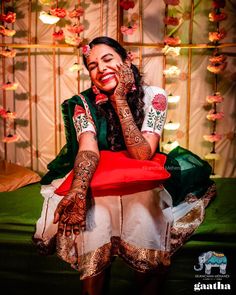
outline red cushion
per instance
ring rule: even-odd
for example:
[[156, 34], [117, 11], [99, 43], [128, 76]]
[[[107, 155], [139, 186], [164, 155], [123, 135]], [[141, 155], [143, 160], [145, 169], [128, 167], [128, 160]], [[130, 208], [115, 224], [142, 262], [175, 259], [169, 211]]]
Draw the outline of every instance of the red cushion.
[[[101, 151], [99, 164], [95, 172], [90, 185], [93, 197], [113, 195], [124, 195], [152, 189], [156, 187], [166, 179], [170, 177], [170, 175], [164, 167], [166, 156], [162, 154], [157, 154], [150, 160], [137, 160], [129, 157], [127, 151], [114, 152], [108, 151]], [[55, 191], [56, 194], [63, 196], [67, 194], [72, 184], [74, 174], [73, 169], [64, 181]]]

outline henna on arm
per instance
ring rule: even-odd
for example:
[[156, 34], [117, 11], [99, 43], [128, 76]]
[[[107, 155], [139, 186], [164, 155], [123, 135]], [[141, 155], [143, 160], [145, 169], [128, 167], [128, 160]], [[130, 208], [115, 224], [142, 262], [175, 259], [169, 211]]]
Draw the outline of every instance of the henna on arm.
[[73, 229], [74, 234], [79, 234], [80, 230], [85, 230], [86, 226], [86, 198], [89, 185], [93, 175], [97, 167], [99, 160], [98, 154], [92, 151], [87, 150], [83, 150], [78, 152], [74, 165], [74, 179], [70, 190], [66, 196], [60, 201], [55, 212], [54, 224], [59, 221], [58, 228], [58, 234], [61, 235], [65, 232], [67, 236], [71, 234]]
[[124, 138], [127, 149], [131, 156], [134, 158], [142, 160], [150, 159], [152, 155], [152, 153], [150, 145], [148, 142], [143, 136], [141, 132], [138, 128], [134, 121], [132, 113], [126, 100], [116, 100], [116, 109], [121, 125]]

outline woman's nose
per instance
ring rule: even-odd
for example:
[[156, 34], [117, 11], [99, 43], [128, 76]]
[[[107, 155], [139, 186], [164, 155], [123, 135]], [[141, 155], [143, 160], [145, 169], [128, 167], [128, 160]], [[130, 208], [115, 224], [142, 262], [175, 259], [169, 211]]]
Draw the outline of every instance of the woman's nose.
[[104, 63], [103, 62], [99, 62], [101, 63], [98, 63], [98, 68], [99, 72], [103, 72], [105, 69], [106, 68]]

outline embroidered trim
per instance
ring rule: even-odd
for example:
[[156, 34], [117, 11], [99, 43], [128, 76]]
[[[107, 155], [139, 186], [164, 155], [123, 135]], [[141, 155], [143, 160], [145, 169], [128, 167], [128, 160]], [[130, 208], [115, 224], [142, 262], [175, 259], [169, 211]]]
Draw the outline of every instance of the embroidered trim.
[[60, 258], [70, 263], [73, 268], [80, 272], [80, 280], [91, 277], [96, 275], [102, 271], [110, 265], [112, 261], [114, 256], [118, 256], [122, 258], [129, 266], [137, 271], [142, 272], [158, 271], [159, 270], [169, 266], [170, 264], [170, 255], [168, 251], [164, 251], [151, 249], [138, 248], [126, 242], [121, 240], [120, 237], [116, 237], [112, 236], [110, 242], [95, 250], [89, 253], [77, 257], [76, 248], [76, 244], [72, 238], [58, 237], [58, 241], [57, 254]]
[[[174, 223], [171, 229], [171, 252], [170, 250], [171, 255], [179, 249], [190, 237], [198, 228], [199, 226], [203, 221], [205, 214], [205, 209], [209, 203], [216, 195], [216, 186], [214, 183], [213, 185], [209, 187], [206, 193], [197, 201], [197, 205], [193, 207], [191, 211], [186, 214], [186, 215], [179, 219], [175, 222]], [[186, 197], [186, 201], [191, 201], [190, 199], [191, 195], [187, 195]], [[194, 196], [192, 196], [192, 201], [194, 201]]]

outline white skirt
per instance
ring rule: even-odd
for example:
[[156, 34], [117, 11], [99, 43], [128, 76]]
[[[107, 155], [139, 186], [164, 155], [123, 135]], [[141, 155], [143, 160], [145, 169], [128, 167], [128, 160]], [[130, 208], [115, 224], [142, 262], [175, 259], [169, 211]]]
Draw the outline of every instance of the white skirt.
[[[193, 200], [184, 202], [173, 208], [171, 195], [162, 187], [155, 189], [122, 196], [107, 196], [94, 198], [93, 204], [87, 213], [86, 222], [86, 230], [77, 236], [73, 234], [69, 237], [57, 237], [57, 255], [80, 272], [80, 278], [83, 279], [96, 275], [111, 264], [114, 256], [119, 256], [131, 267], [137, 271], [144, 272], [155, 271], [159, 269], [170, 265], [170, 257], [176, 249], [182, 245], [186, 239], [199, 225], [203, 221], [206, 202], [202, 199], [191, 198]], [[57, 233], [57, 224], [53, 224], [54, 211], [62, 197], [54, 193], [55, 189], [60, 185], [65, 178], [55, 180], [49, 185], [43, 185], [41, 191], [44, 201], [41, 216], [37, 222], [34, 238], [42, 242], [46, 247]], [[189, 218], [192, 212], [193, 219]], [[182, 238], [184, 232], [184, 241]]]

